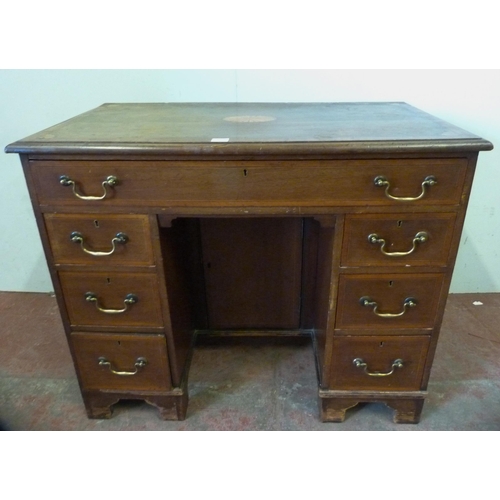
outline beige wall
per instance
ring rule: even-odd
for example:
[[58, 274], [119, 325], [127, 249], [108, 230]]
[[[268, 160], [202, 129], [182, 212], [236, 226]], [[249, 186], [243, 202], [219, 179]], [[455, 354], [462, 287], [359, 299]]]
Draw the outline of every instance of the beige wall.
[[[500, 292], [500, 195], [500, 70], [149, 70], [0, 70], [0, 143], [2, 147], [12, 142], [106, 102], [242, 101], [405, 101], [480, 136], [491, 141], [497, 147], [494, 151], [481, 153], [452, 285], [452, 292]], [[0, 154], [0, 290], [48, 292], [52, 288], [19, 161], [15, 155]]]

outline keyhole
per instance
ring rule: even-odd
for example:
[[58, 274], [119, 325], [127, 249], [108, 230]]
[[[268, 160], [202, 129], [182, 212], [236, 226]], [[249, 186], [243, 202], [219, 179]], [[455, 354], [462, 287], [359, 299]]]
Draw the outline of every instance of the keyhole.
[[99, 221], [97, 220], [92, 221], [94, 222], [94, 226], [97, 228], [99, 228]]
[[391, 281], [393, 280], [389, 281], [389, 287], [392, 287], [393, 285], [393, 281]]
[[384, 342], [380, 342], [380, 343], [379, 347], [383, 347], [384, 346]]
[[401, 227], [403, 222], [404, 221], [400, 220], [398, 221], [397, 222], [397, 226], [400, 227]]
[[118, 346], [121, 346], [121, 341], [117, 341]]
[[108, 285], [111, 284], [111, 281], [109, 277], [107, 278], [106, 279]]
[[245, 177], [246, 175], [247, 177], [248, 173], [247, 169], [244, 169], [243, 171]]

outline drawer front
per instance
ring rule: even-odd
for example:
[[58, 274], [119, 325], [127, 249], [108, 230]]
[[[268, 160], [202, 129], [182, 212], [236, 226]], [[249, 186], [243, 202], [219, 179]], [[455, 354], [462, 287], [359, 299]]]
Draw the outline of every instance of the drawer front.
[[[303, 161], [123, 161], [32, 161], [30, 165], [40, 205], [125, 206], [136, 204], [143, 206], [210, 206], [222, 203], [235, 206], [248, 205], [286, 206], [291, 205], [321, 206], [362, 205], [392, 205], [459, 204], [468, 161], [463, 158], [450, 159], [414, 159]], [[100, 200], [84, 200], [81, 196], [104, 197]], [[431, 187], [425, 179], [430, 176], [436, 181]], [[395, 200], [390, 196], [411, 199], [407, 200]]]
[[89, 326], [144, 327], [159, 327], [163, 325], [157, 278], [155, 274], [141, 273], [87, 272], [83, 273], [66, 271], [60, 271], [59, 276], [71, 326]]
[[447, 266], [455, 221], [455, 214], [438, 214], [365, 215], [361, 216], [351, 215], [346, 218], [342, 256], [342, 266], [346, 267], [373, 266], [424, 266]]
[[156, 391], [170, 390], [171, 386], [170, 371], [168, 362], [166, 342], [164, 336], [154, 335], [142, 335], [90, 334], [77, 332], [70, 335], [70, 340], [72, 344], [77, 365], [84, 389]]
[[148, 217], [139, 215], [122, 215], [118, 216], [97, 214], [81, 215], [53, 214], [45, 214], [45, 221], [55, 264], [96, 265], [121, 265], [152, 266], [154, 262]]
[[339, 292], [336, 322], [336, 329], [381, 329], [388, 330], [393, 329], [418, 328], [433, 329], [444, 279], [444, 275], [436, 273], [428, 274], [387, 274], [365, 275], [341, 275], [339, 282]]
[[424, 370], [425, 362], [430, 340], [430, 336], [404, 337], [376, 336], [378, 337], [336, 337], [334, 340], [332, 366], [330, 380], [330, 389], [353, 390], [419, 390]]

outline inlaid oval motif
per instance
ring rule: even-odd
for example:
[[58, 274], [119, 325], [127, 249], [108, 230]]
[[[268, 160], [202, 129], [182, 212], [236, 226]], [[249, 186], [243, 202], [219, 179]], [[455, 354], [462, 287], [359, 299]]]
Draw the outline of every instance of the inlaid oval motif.
[[271, 116], [257, 115], [244, 115], [242, 116], [231, 116], [223, 118], [225, 121], [243, 123], [249, 123], [266, 122], [275, 120], [276, 118]]

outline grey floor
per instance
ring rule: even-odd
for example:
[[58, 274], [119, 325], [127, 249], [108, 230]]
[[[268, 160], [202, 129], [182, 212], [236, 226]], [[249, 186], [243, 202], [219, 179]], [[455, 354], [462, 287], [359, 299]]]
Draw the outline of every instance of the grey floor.
[[9, 430], [300, 430], [333, 431], [394, 430], [401, 431], [448, 430], [500, 430], [500, 294], [467, 294], [453, 295], [449, 298], [421, 422], [416, 425], [392, 423], [393, 411], [382, 404], [362, 404], [348, 411], [346, 421], [340, 424], [319, 422], [316, 375], [311, 341], [307, 338], [270, 339], [212, 338], [199, 342], [194, 351], [189, 380], [190, 400], [186, 420], [181, 422], [161, 421], [155, 408], [141, 402], [122, 402], [114, 406], [113, 418], [106, 420], [89, 420], [86, 415], [54, 297], [44, 294], [2, 292], [0, 296], [0, 423]]

